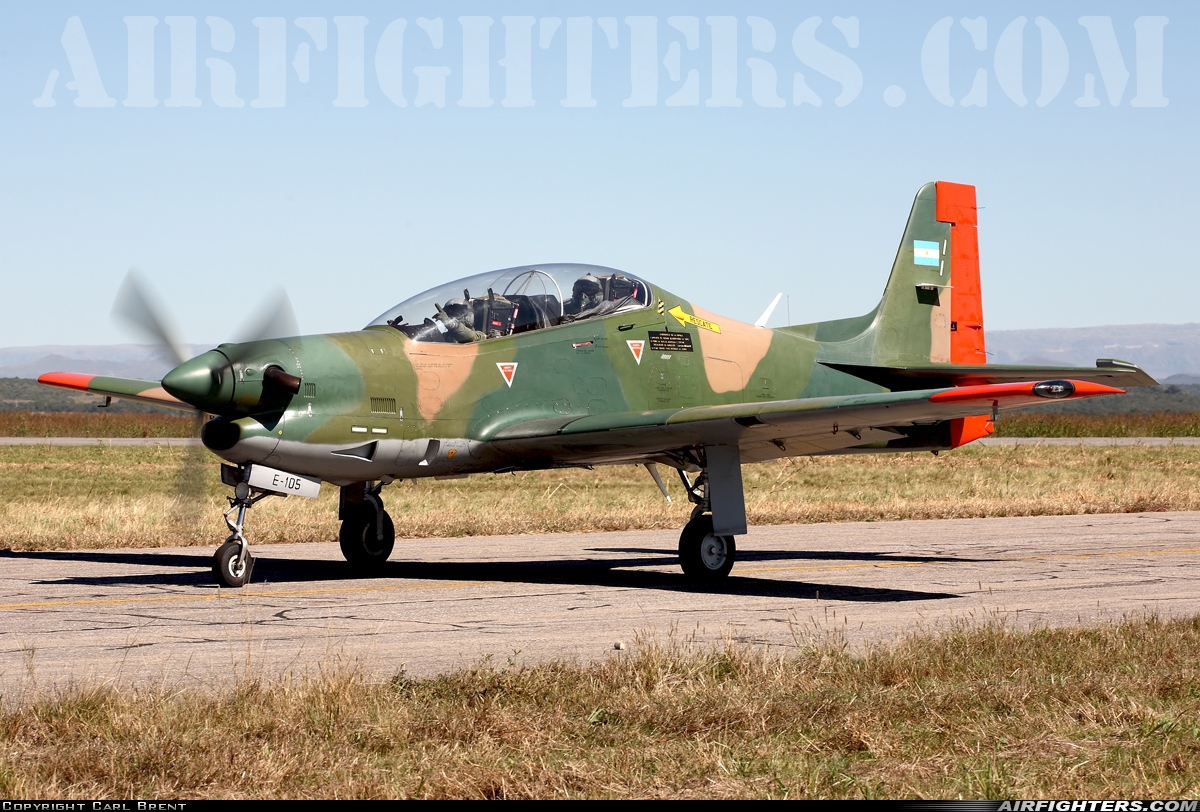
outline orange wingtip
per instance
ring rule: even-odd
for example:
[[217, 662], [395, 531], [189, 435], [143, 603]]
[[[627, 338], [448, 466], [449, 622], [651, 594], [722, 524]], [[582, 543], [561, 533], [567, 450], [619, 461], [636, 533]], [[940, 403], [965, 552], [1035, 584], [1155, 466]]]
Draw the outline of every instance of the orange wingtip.
[[[1036, 396], [1035, 387], [1048, 381], [1034, 381], [1013, 383], [964, 386], [936, 394], [930, 397], [930, 402], [941, 403], [991, 399], [996, 400], [1012, 397], [1027, 397]], [[1098, 395], [1125, 394], [1127, 390], [1091, 382], [1070, 380], [1066, 382], [1074, 386], [1074, 391], [1068, 396], [1059, 398], [1047, 397], [1048, 402], [1058, 399], [1071, 399]]]
[[83, 391], [88, 391], [88, 383], [97, 376], [88, 374], [64, 372], [55, 372], [41, 375], [38, 379], [39, 383], [47, 385]]

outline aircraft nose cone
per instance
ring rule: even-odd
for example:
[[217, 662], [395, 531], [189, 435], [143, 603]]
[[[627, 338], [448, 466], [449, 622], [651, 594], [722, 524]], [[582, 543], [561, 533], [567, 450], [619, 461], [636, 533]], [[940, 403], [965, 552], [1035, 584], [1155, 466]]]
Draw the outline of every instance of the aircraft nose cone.
[[162, 386], [171, 395], [203, 411], [218, 414], [232, 403], [234, 385], [232, 368], [226, 356], [214, 350], [202, 354], [172, 369], [162, 380]]

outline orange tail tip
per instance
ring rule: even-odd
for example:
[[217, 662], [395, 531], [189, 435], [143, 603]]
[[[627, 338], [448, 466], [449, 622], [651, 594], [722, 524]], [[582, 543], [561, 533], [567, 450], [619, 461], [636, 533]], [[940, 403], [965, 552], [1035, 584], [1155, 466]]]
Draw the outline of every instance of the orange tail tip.
[[88, 391], [88, 384], [97, 376], [88, 374], [64, 372], [55, 372], [41, 375], [37, 380], [40, 384], [82, 391]]

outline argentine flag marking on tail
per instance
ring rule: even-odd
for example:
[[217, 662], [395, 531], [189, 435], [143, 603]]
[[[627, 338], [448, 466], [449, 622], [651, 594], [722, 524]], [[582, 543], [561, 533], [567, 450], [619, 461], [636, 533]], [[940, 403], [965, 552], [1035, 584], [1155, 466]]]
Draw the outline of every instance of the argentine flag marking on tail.
[[939, 243], [929, 241], [913, 240], [914, 264], [918, 265], [938, 267], [940, 262], [939, 247]]

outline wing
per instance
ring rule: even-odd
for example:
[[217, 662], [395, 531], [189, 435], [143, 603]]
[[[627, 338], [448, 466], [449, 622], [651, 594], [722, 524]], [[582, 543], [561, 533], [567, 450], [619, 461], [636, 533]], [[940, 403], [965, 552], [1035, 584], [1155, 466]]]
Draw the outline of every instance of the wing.
[[904, 367], [859, 365], [821, 361], [822, 365], [854, 376], [894, 391], [925, 389], [935, 387], [976, 385], [1022, 381], [1042, 381], [1054, 379], [1065, 379], [1098, 383], [1119, 387], [1142, 386], [1155, 386], [1159, 383], [1134, 364], [1113, 359], [1097, 359], [1095, 368], [1004, 365], [969, 366], [965, 365], [932, 365]]
[[787, 456], [824, 453], [854, 448], [892, 449], [951, 448], [951, 420], [1055, 400], [1125, 393], [1122, 389], [1076, 379], [1057, 391], [1052, 388], [1063, 381], [1007, 383], [700, 407], [669, 410], [536, 419], [477, 427], [473, 439], [499, 441], [529, 465], [595, 464], [642, 459], [699, 445], [739, 445], [744, 462]]
[[160, 382], [65, 372], [41, 374], [38, 379], [40, 384], [116, 398], [131, 400], [194, 412], [195, 408], [175, 398], [163, 389]]

